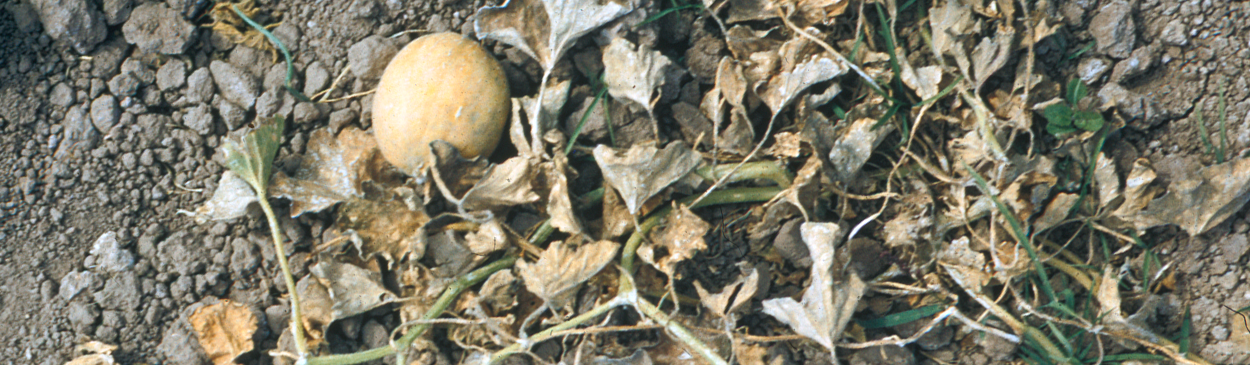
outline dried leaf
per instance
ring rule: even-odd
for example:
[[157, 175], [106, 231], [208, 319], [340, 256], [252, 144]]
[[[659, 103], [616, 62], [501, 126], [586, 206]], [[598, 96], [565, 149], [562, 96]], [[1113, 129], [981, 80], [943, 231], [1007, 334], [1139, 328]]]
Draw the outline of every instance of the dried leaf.
[[477, 300], [489, 308], [494, 314], [499, 314], [512, 308], [516, 305], [517, 298], [520, 282], [511, 270], [502, 270], [491, 275], [483, 284], [481, 288], [478, 292]]
[[496, 251], [504, 249], [508, 247], [510, 242], [506, 231], [499, 221], [499, 219], [492, 219], [487, 222], [480, 225], [478, 230], [470, 233], [466, 235], [466, 246], [476, 255], [486, 255]]
[[759, 288], [760, 270], [750, 267], [747, 275], [739, 276], [735, 281], [725, 285], [719, 293], [710, 293], [703, 287], [699, 281], [695, 281], [694, 285], [703, 305], [711, 309], [714, 314], [723, 318], [737, 311], [750, 301], [756, 294]]
[[942, 79], [942, 69], [938, 66], [927, 66], [918, 68], [914, 68], [907, 62], [899, 62], [902, 70], [901, 78], [903, 82], [917, 93], [923, 100], [927, 100], [936, 96], [939, 92], [939, 85]]
[[935, 222], [933, 215], [934, 202], [929, 190], [923, 181], [910, 181], [912, 189], [900, 200], [899, 214], [884, 225], [885, 237], [885, 245], [894, 248], [908, 246], [912, 246], [918, 242], [928, 242], [933, 236], [933, 229]]
[[771, 147], [766, 150], [766, 153], [772, 156], [782, 158], [795, 158], [799, 156], [801, 152], [801, 139], [798, 134], [791, 132], [781, 132], [774, 135], [775, 143]]
[[820, 173], [822, 169], [822, 164], [820, 158], [813, 154], [799, 171], [791, 185], [778, 194], [775, 200], [779, 202], [786, 202], [798, 208], [806, 221], [811, 219], [810, 212], [814, 212], [820, 190]]
[[490, 38], [520, 49], [533, 57], [547, 70], [553, 69], [555, 64], [578, 38], [603, 25], [634, 10], [638, 5], [633, 1], [565, 0], [510, 0], [502, 6], [480, 8], [474, 18], [474, 30], [480, 39]]
[[314, 275], [308, 275], [298, 281], [296, 288], [300, 298], [301, 322], [306, 333], [305, 337], [309, 348], [317, 348], [325, 339], [325, 332], [335, 318], [333, 314], [333, 300], [326, 286], [321, 283]]
[[91, 341], [77, 346], [77, 350], [86, 354], [76, 357], [64, 365], [112, 365], [116, 363], [111, 354], [118, 346], [105, 344], [97, 341]]
[[396, 200], [377, 201], [360, 199], [353, 199], [340, 206], [337, 213], [336, 224], [344, 232], [353, 232], [361, 239], [355, 244], [360, 259], [368, 260], [375, 256], [383, 257], [391, 266], [410, 256], [417, 259], [423, 256], [425, 248], [421, 239], [419, 229], [431, 220], [423, 210], [414, 211], [409, 209], [408, 205]]
[[979, 93], [982, 85], [996, 72], [1006, 64], [1015, 48], [1016, 39], [1014, 29], [999, 27], [993, 37], [986, 37], [972, 50], [972, 76], [976, 86], [975, 90]]
[[969, 238], [965, 236], [954, 240], [938, 255], [938, 262], [960, 286], [972, 293], [980, 293], [983, 287], [988, 284], [991, 277], [985, 270], [985, 259], [983, 255], [971, 249]]
[[1099, 207], [1110, 207], [1114, 200], [1121, 197], [1119, 177], [1115, 169], [1114, 161], [1109, 158], [1103, 153], [1100, 152], [1097, 156], [1097, 162], [1095, 167], [1094, 176], [1098, 191]]
[[738, 107], [731, 107], [736, 110], [730, 114], [730, 124], [721, 132], [717, 143], [717, 147], [725, 151], [743, 156], [747, 155], [754, 148], [754, 142], [755, 132], [750, 120], [746, 117], [745, 112], [738, 112]]
[[382, 285], [380, 273], [367, 270], [352, 264], [342, 263], [332, 260], [323, 260], [312, 267], [308, 270], [326, 286], [332, 303], [331, 312], [332, 320], [338, 320], [360, 314], [389, 303], [396, 301], [397, 297]]
[[221, 299], [217, 303], [198, 308], [188, 316], [188, 321], [196, 333], [201, 346], [215, 365], [233, 364], [238, 356], [253, 350], [255, 346], [253, 335], [258, 327], [258, 319], [251, 309], [244, 305], [225, 299]]
[[537, 172], [531, 164], [529, 159], [522, 157], [513, 157], [500, 164], [492, 166], [485, 171], [485, 176], [470, 189], [461, 200], [460, 206], [467, 211], [476, 211], [529, 203], [536, 201], [540, 198], [532, 189], [532, 183]]
[[443, 140], [436, 140], [429, 145], [435, 160], [434, 165], [442, 181], [454, 196], [462, 196], [479, 181], [485, 176], [486, 170], [490, 167], [490, 163], [487, 159], [480, 156], [469, 159], [463, 157], [455, 146]]
[[779, 53], [781, 63], [780, 72], [769, 78], [762, 92], [757, 85], [755, 90], [763, 102], [770, 107], [774, 115], [778, 114], [806, 89], [820, 82], [826, 81], [846, 73], [849, 69], [846, 65], [834, 59], [831, 55], [822, 51], [815, 53], [810, 52], [809, 41], [804, 38], [797, 38], [786, 42], [780, 46]]
[[604, 81], [608, 87], [608, 92], [616, 99], [629, 101], [643, 107], [649, 111], [653, 110], [656, 98], [655, 90], [660, 87], [665, 80], [665, 69], [673, 65], [671, 61], [659, 52], [650, 49], [645, 46], [638, 46], [623, 38], [614, 38], [604, 51], [602, 59], [605, 67]]
[[1118, 217], [1130, 217], [1139, 213], [1146, 207], [1155, 196], [1154, 189], [1151, 189], [1151, 183], [1158, 177], [1151, 166], [1149, 160], [1141, 158], [1134, 161], [1132, 168], [1125, 180], [1124, 194], [1125, 200], [1111, 215]]
[[601, 144], [595, 148], [593, 153], [606, 181], [620, 194], [631, 214], [637, 215], [645, 201], [695, 169], [701, 161], [700, 156], [679, 140], [670, 143], [662, 150], [656, 148], [653, 144], [635, 145], [625, 152]]
[[1139, 230], [1163, 224], [1176, 224], [1192, 236], [1198, 235], [1217, 225], [1241, 209], [1250, 198], [1250, 159], [1238, 159], [1226, 163], [1205, 167], [1187, 179], [1169, 184], [1167, 194], [1150, 202], [1149, 208], [1132, 218]]
[[582, 226], [573, 208], [569, 193], [568, 179], [566, 175], [567, 165], [567, 157], [558, 151], [550, 164], [544, 164], [545, 179], [549, 190], [547, 205], [547, 212], [550, 216], [552, 227], [569, 234], [577, 234], [582, 232]]
[[[557, 81], [553, 79], [549, 81], [543, 95], [541, 104], [535, 102], [537, 97], [527, 97], [515, 99], [514, 103], [519, 100], [531, 124], [530, 141], [527, 145], [524, 141], [523, 125], [519, 131], [513, 131], [509, 133], [516, 133], [521, 132], [519, 136], [512, 136], [515, 144], [519, 138], [522, 143], [516, 146], [530, 146], [530, 150], [523, 152], [521, 156], [539, 156], [543, 154], [542, 139], [546, 132], [552, 129], [559, 120], [559, 115], [564, 105], [567, 101], [572, 84], [570, 80]], [[543, 124], [534, 124], [539, 120]], [[514, 120], [514, 124], [520, 122]]]
[[[703, 237], [712, 226], [704, 221], [685, 206], [674, 203], [676, 206], [671, 214], [664, 218], [661, 229], [652, 232], [651, 241], [638, 248], [638, 256], [645, 261], [670, 276], [674, 274], [676, 264], [694, 257], [696, 252], [708, 249]], [[657, 255], [656, 245], [660, 245], [666, 249], [667, 255], [661, 257]]]
[[289, 178], [280, 171], [274, 179], [273, 195], [291, 200], [291, 217], [296, 217], [308, 212], [318, 212], [349, 199], [365, 197], [361, 185], [363, 181], [369, 179], [365, 173], [368, 161], [378, 153], [377, 143], [369, 133], [355, 128], [346, 128], [336, 137], [327, 127], [313, 131], [308, 141], [307, 151], [295, 171], [295, 176]]
[[517, 272], [524, 282], [528, 291], [545, 300], [550, 308], [555, 309], [563, 308], [571, 302], [578, 286], [598, 273], [614, 258], [620, 245], [611, 241], [600, 241], [575, 248], [558, 241], [551, 243], [536, 262], [532, 264], [521, 260], [516, 263]]
[[873, 150], [884, 140], [886, 136], [894, 130], [893, 124], [885, 124], [878, 127], [877, 120], [870, 118], [861, 118], [854, 121], [843, 133], [834, 144], [828, 153], [828, 158], [834, 169], [827, 169], [825, 173], [830, 173], [834, 181], [848, 182], [855, 177], [871, 155]]
[[213, 196], [191, 214], [198, 224], [202, 224], [212, 221], [228, 220], [246, 216], [248, 205], [257, 202], [257, 197], [248, 182], [232, 171], [228, 170], [223, 172]]
[[843, 280], [834, 280], [835, 270], [843, 269], [834, 265], [834, 250], [843, 238], [841, 230], [836, 223], [808, 223], [801, 225], [801, 235], [811, 254], [814, 262], [811, 275], [811, 283], [799, 303], [788, 297], [767, 300], [763, 302], [764, 312], [789, 326], [798, 334], [811, 339], [822, 345], [836, 358], [835, 342], [839, 339], [853, 315], [856, 307], [868, 287], [854, 271], [846, 272]]
[[933, 48], [940, 54], [949, 54], [953, 55], [952, 51], [959, 46], [957, 39], [967, 34], [974, 24], [971, 10], [959, 0], [948, 0], [942, 8], [934, 7], [929, 10], [931, 15], [929, 19], [932, 32], [932, 38]]
[[773, 0], [729, 0], [730, 7], [728, 16], [725, 20], [726, 23], [736, 23], [740, 22], [766, 20], [776, 18], [781, 14], [778, 10], [778, 4]]
[[1043, 214], [1033, 223], [1033, 230], [1039, 232], [1054, 227], [1063, 221], [1071, 211], [1071, 209], [1079, 199], [1079, 195], [1071, 193], [1060, 193], [1054, 197], [1045, 209]]

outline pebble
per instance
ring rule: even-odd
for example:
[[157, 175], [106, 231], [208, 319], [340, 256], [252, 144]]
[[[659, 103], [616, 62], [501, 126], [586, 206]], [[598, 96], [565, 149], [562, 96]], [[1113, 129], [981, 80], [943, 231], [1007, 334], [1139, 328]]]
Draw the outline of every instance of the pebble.
[[370, 81], [379, 79], [390, 60], [398, 51], [396, 47], [384, 38], [376, 34], [365, 38], [350, 47], [348, 51], [348, 62], [353, 74], [360, 79]]
[[183, 124], [188, 128], [202, 135], [207, 135], [213, 133], [213, 118], [209, 106], [205, 104], [200, 104], [194, 107], [189, 108], [183, 118]]
[[1159, 36], [1159, 38], [1164, 44], [1174, 46], [1184, 46], [1188, 44], [1190, 38], [1186, 35], [1187, 31], [1186, 26], [1181, 19], [1174, 19], [1165, 25]]
[[1094, 85], [1107, 71], [1111, 69], [1111, 64], [1109, 60], [1101, 57], [1089, 57], [1082, 60], [1078, 66], [1078, 74], [1081, 80], [1087, 85]]
[[62, 82], [56, 84], [52, 89], [49, 95], [48, 101], [54, 105], [66, 108], [76, 103], [75, 92], [69, 84]]
[[187, 90], [185, 96], [190, 103], [206, 103], [211, 101], [214, 91], [214, 81], [210, 70], [206, 67], [202, 67], [191, 73], [186, 80], [187, 86]]
[[168, 61], [158, 69], [156, 76], [156, 83], [160, 90], [167, 91], [181, 87], [186, 84], [186, 72], [187, 68], [185, 62], [177, 58], [173, 58]]
[[307, 95], [313, 95], [328, 86], [331, 77], [329, 72], [320, 61], [315, 61], [307, 66], [305, 72], [303, 92]]
[[214, 82], [223, 97], [228, 101], [249, 110], [254, 106], [259, 93], [260, 86], [254, 76], [233, 64], [217, 60], [213, 60], [209, 67]]
[[184, 19], [178, 11], [170, 8], [165, 2], [147, 2], [133, 9], [129, 18], [122, 27], [122, 32], [127, 42], [136, 45], [141, 53], [181, 54], [187, 50], [193, 43], [196, 27]]
[[38, 0], [32, 2], [47, 35], [56, 40], [70, 44], [79, 54], [88, 54], [98, 44], [105, 40], [108, 33], [104, 14], [97, 10], [92, 2], [81, 0]]
[[115, 97], [111, 95], [106, 94], [97, 98], [92, 102], [90, 111], [92, 123], [96, 130], [101, 132], [108, 131], [117, 123], [121, 116], [122, 112]]
[[130, 73], [121, 73], [109, 80], [108, 85], [109, 91], [114, 95], [126, 97], [133, 96], [140, 86], [140, 80]]
[[122, 272], [130, 270], [134, 266], [135, 260], [134, 255], [128, 250], [122, 248], [118, 241], [116, 232], [110, 231], [101, 235], [95, 242], [89, 253], [97, 258], [96, 263], [98, 268], [106, 271], [117, 272]]
[[102, 9], [106, 23], [111, 26], [121, 24], [128, 20], [134, 7], [134, 0], [103, 0]]
[[64, 129], [64, 139], [57, 150], [56, 156], [64, 156], [74, 150], [87, 150], [94, 149], [99, 138], [99, 133], [92, 124], [91, 118], [88, 117], [88, 111], [86, 107], [82, 105], [74, 105], [65, 114], [65, 118], [63, 123]]
[[66, 316], [74, 330], [80, 333], [85, 333], [89, 331], [100, 314], [99, 310], [94, 303], [84, 303], [81, 301], [70, 302], [66, 309]]
[[62, 278], [58, 292], [62, 299], [69, 301], [83, 290], [92, 286], [97, 275], [88, 271], [72, 271]]
[[138, 309], [141, 302], [141, 296], [139, 281], [136, 274], [132, 271], [127, 271], [114, 276], [105, 283], [104, 289], [94, 294], [94, 300], [106, 309], [123, 310], [129, 311]]
[[1136, 26], [1132, 18], [1132, 6], [1125, 0], [1114, 0], [1101, 7], [1098, 13], [1090, 22], [1090, 31], [1097, 43], [1095, 51], [1102, 53], [1114, 58], [1121, 59], [1129, 57], [1135, 46], [1136, 36]]

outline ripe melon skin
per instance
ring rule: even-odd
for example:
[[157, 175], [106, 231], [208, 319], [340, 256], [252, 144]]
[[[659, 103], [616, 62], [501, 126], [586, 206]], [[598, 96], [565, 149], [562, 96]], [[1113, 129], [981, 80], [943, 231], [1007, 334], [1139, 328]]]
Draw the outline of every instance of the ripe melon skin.
[[455, 146], [464, 157], [489, 156], [497, 145], [511, 113], [510, 98], [506, 77], [497, 61], [478, 44], [457, 33], [437, 33], [421, 37], [411, 42], [396, 54], [385, 69], [374, 96], [372, 109], [374, 134], [385, 160], [412, 176], [423, 177], [422, 171], [434, 165], [430, 142], [443, 140]]

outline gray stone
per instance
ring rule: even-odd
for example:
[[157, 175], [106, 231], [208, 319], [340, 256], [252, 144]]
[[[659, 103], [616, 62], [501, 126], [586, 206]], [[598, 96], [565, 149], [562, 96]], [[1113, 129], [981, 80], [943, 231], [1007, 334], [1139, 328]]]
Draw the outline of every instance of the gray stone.
[[213, 118], [210, 107], [206, 104], [200, 104], [194, 107], [189, 108], [183, 117], [183, 124], [190, 129], [195, 131], [201, 135], [208, 135], [214, 132]]
[[[283, 90], [285, 85], [287, 69], [285, 63], [279, 63], [273, 65], [265, 72], [263, 80], [263, 91], [278, 90]], [[292, 87], [298, 90], [298, 85], [293, 84], [299, 80], [293, 77], [292, 81], [293, 83]]]
[[39, 31], [40, 27], [39, 15], [30, 3], [26, 2], [11, 2], [3, 7], [11, 13], [19, 31], [26, 33], [33, 33]]
[[319, 104], [308, 102], [300, 102], [295, 106], [293, 119], [295, 123], [303, 123], [315, 121], [321, 119], [324, 115], [322, 108], [324, 104]]
[[356, 77], [363, 80], [369, 81], [378, 80], [392, 57], [398, 52], [397, 48], [384, 38], [376, 34], [365, 38], [350, 47], [348, 51], [348, 60], [349, 66]]
[[231, 271], [238, 277], [245, 277], [253, 272], [259, 266], [260, 262], [259, 250], [254, 243], [244, 238], [238, 237], [231, 240], [232, 252], [230, 266]]
[[1117, 63], [1111, 75], [1110, 81], [1122, 84], [1131, 79], [1143, 74], [1153, 66], [1158, 58], [1158, 50], [1156, 47], [1149, 46], [1139, 48], [1133, 51], [1130, 57]]
[[256, 115], [261, 116], [274, 116], [282, 106], [282, 95], [286, 91], [268, 90], [261, 94], [258, 98], [255, 106], [256, 110]]
[[108, 25], [116, 25], [121, 24], [128, 20], [131, 13], [134, 7], [134, 0], [103, 0], [102, 8], [105, 20]]
[[133, 96], [140, 86], [140, 81], [132, 73], [122, 73], [115, 76], [108, 82], [109, 90], [112, 94], [121, 97]]
[[87, 151], [95, 148], [99, 139], [99, 133], [93, 126], [88, 114], [87, 108], [82, 105], [74, 105], [65, 113], [63, 138], [57, 151], [55, 156], [64, 157], [76, 150]]
[[1136, 26], [1132, 18], [1133, 6], [1129, 2], [1122, 0], [1114, 0], [1100, 8], [1098, 12], [1090, 22], [1090, 31], [1097, 43], [1094, 51], [1119, 59], [1127, 58], [1135, 47], [1136, 37]]
[[122, 31], [126, 41], [139, 47], [141, 53], [180, 54], [184, 52], [191, 46], [195, 33], [196, 27], [182, 17], [179, 11], [172, 9], [163, 2], [150, 2], [137, 6], [131, 13], [129, 18], [123, 26]]
[[362, 339], [368, 348], [375, 348], [387, 345], [390, 332], [381, 324], [374, 320], [368, 320], [361, 329]]
[[916, 358], [912, 351], [904, 347], [893, 345], [882, 345], [866, 348], [855, 352], [851, 357], [849, 363], [855, 365], [912, 365], [916, 364]]
[[260, 86], [254, 76], [233, 64], [218, 60], [214, 60], [210, 64], [213, 80], [221, 94], [225, 99], [239, 106], [249, 110], [253, 107], [258, 96]]
[[105, 132], [109, 131], [117, 123], [121, 116], [122, 112], [115, 97], [109, 94], [105, 94], [95, 99], [91, 104], [90, 112], [93, 125], [98, 131]]
[[102, 290], [94, 294], [94, 301], [106, 309], [130, 311], [138, 309], [141, 303], [142, 294], [139, 281], [135, 272], [131, 271], [127, 271], [116, 275], [108, 280]]
[[184, 320], [178, 320], [172, 327], [167, 329], [161, 342], [156, 348], [156, 352], [165, 359], [164, 364], [173, 365], [206, 365], [210, 363], [208, 358], [188, 323]]
[[107, 28], [104, 15], [96, 7], [92, 1], [84, 0], [35, 0], [33, 4], [45, 29], [46, 34], [55, 40], [70, 44], [78, 53], [87, 54], [98, 44], [106, 39], [107, 33]]
[[110, 231], [101, 235], [95, 242], [90, 250], [90, 254], [95, 256], [97, 267], [103, 270], [113, 272], [121, 272], [130, 270], [134, 266], [135, 260], [134, 255], [129, 251], [122, 248], [118, 241], [116, 232]]
[[51, 89], [48, 101], [53, 104], [64, 108], [68, 107], [76, 102], [75, 90], [69, 84], [62, 82], [57, 84]]
[[1099, 57], [1089, 57], [1082, 60], [1079, 64], [1077, 70], [1079, 78], [1087, 85], [1093, 85], [1101, 79], [1111, 67], [1111, 62], [1105, 58]]
[[1099, 90], [1098, 95], [1103, 105], [1114, 105], [1128, 120], [1128, 126], [1137, 129], [1147, 129], [1154, 126], [1171, 117], [1171, 113], [1160, 106], [1154, 98], [1130, 91], [1116, 83], [1109, 83]]
[[328, 125], [332, 132], [336, 133], [342, 130], [342, 128], [356, 120], [357, 115], [355, 111], [351, 109], [341, 109], [343, 110], [338, 110], [331, 113], [329, 119], [329, 125]]
[[288, 50], [293, 53], [299, 50], [302, 43], [302, 32], [296, 22], [282, 22], [280, 25], [272, 30], [272, 34], [281, 41]]
[[61, 298], [67, 301], [72, 299], [83, 290], [92, 286], [96, 278], [96, 274], [89, 271], [74, 271], [67, 274], [62, 278], [58, 292]]
[[325, 88], [328, 84], [330, 80], [330, 73], [320, 61], [315, 61], [306, 67], [304, 81], [304, 93], [310, 96], [315, 94]]
[[223, 100], [219, 100], [219, 98], [214, 98], [214, 105], [217, 109], [218, 113], [226, 124], [229, 130], [236, 130], [246, 124], [247, 120], [247, 111], [233, 103]]
[[1189, 42], [1188, 30], [1184, 21], [1178, 18], [1173, 20], [1166, 24], [1160, 33], [1159, 38], [1164, 44], [1174, 46], [1186, 46]]
[[774, 239], [773, 244], [778, 254], [785, 258], [797, 267], [802, 268], [811, 267], [814, 263], [807, 247], [800, 237], [801, 220], [791, 220], [783, 224]]
[[96, 320], [100, 316], [100, 311], [94, 303], [84, 303], [80, 300], [69, 304], [66, 310], [66, 316], [75, 331], [82, 334], [88, 334]]
[[181, 87], [186, 84], [186, 65], [184, 61], [176, 58], [172, 58], [159, 68], [156, 75], [156, 83], [160, 90], [165, 91]]
[[168, 266], [168, 270], [186, 277], [203, 272], [209, 257], [205, 252], [202, 242], [196, 242], [184, 233], [180, 232], [172, 235], [158, 245], [158, 258], [162, 265]]
[[189, 103], [207, 103], [211, 101], [214, 91], [214, 81], [209, 68], [202, 67], [191, 73], [187, 80], [187, 90], [185, 95]]

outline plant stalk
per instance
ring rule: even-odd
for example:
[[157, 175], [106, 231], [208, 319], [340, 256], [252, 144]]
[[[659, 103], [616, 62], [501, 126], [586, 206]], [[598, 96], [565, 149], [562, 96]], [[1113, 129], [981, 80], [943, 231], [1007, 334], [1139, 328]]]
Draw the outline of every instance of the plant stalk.
[[290, 326], [299, 358], [304, 359], [308, 354], [307, 347], [301, 323], [301, 306], [297, 286], [290, 269], [278, 221], [274, 212], [267, 198], [267, 192], [261, 190], [258, 194], [258, 201], [267, 218], [274, 244], [277, 251], [277, 256], [291, 300], [291, 309]]
[[[735, 203], [762, 202], [770, 200], [783, 190], [778, 187], [754, 187], [750, 188], [738, 188], [711, 192], [704, 199], [689, 207], [690, 209], [712, 205]], [[671, 213], [671, 206], [667, 206], [658, 210], [638, 225], [638, 229], [630, 236], [622, 252], [621, 265], [627, 272], [632, 272], [637, 249], [644, 240], [647, 233], [659, 224], [662, 219]], [[688, 204], [697, 197], [692, 196], [679, 200], [679, 204]]]

